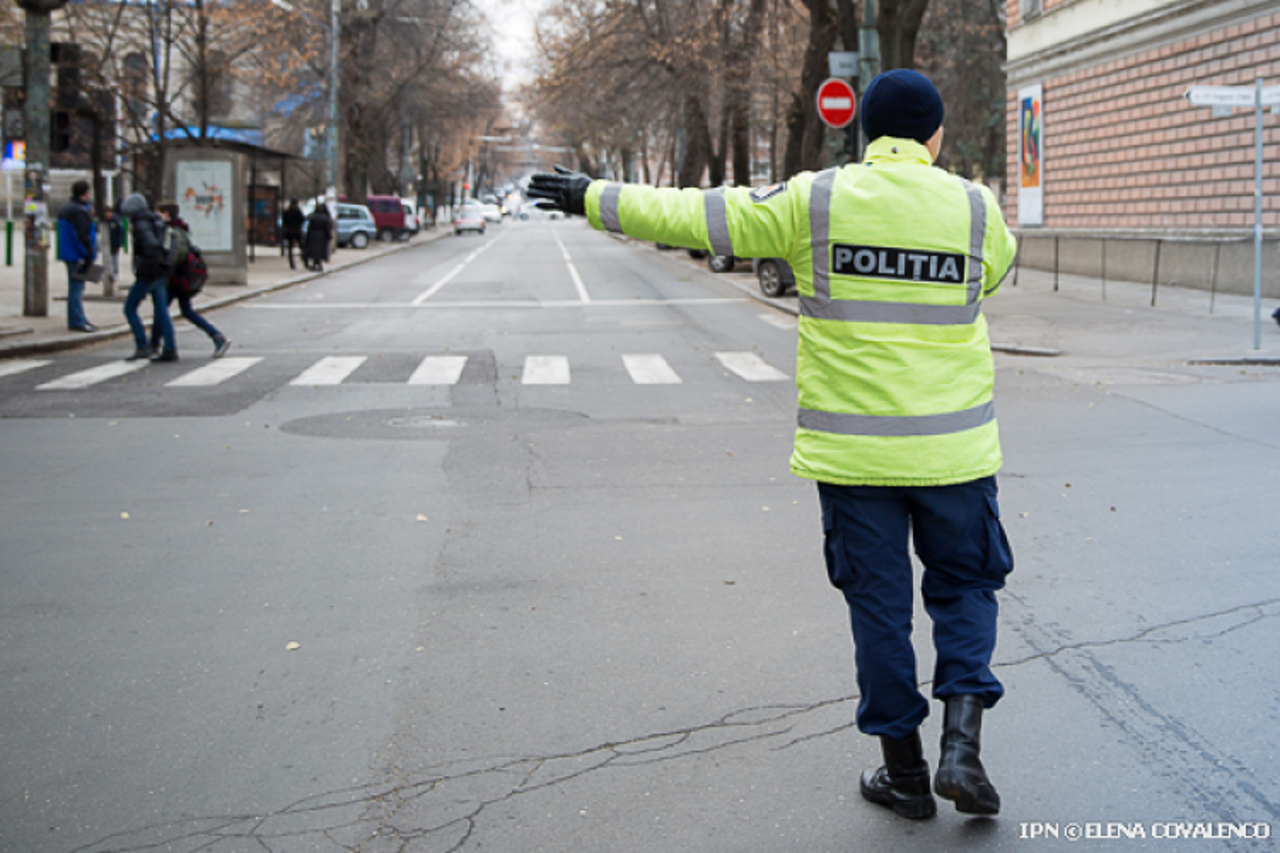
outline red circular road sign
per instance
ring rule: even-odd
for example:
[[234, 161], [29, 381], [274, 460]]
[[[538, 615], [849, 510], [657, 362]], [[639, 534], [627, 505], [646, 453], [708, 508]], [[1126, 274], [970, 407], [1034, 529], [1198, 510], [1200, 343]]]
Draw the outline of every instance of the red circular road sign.
[[844, 128], [855, 118], [857, 104], [855, 93], [850, 85], [841, 78], [829, 78], [820, 85], [817, 92], [817, 107], [819, 116], [825, 124], [833, 128]]

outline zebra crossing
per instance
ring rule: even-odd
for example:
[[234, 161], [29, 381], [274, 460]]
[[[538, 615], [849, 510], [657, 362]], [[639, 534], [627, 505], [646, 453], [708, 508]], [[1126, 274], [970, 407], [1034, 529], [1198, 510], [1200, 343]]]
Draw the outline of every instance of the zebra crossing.
[[[163, 383], [164, 387], [179, 389], [215, 387], [241, 376], [265, 361], [265, 357], [227, 357], [197, 367]], [[119, 360], [66, 374], [35, 385], [36, 391], [49, 392], [84, 390], [140, 371], [150, 363], [145, 360]], [[369, 360], [367, 355], [321, 357], [287, 382], [288, 386], [305, 387], [336, 386], [348, 381]], [[620, 367], [635, 385], [679, 385], [685, 380], [660, 353], [629, 353], [620, 355]], [[446, 386], [459, 385], [471, 355], [431, 355], [422, 358], [406, 381], [407, 385]], [[524, 357], [519, 383], [530, 386], [567, 386], [572, 384], [573, 374], [569, 357], [558, 354], [531, 354]], [[714, 352], [715, 359], [727, 372], [748, 383], [786, 382], [790, 375], [769, 364], [755, 352]], [[15, 376], [54, 364], [51, 360], [31, 359], [0, 363], [0, 378]]]

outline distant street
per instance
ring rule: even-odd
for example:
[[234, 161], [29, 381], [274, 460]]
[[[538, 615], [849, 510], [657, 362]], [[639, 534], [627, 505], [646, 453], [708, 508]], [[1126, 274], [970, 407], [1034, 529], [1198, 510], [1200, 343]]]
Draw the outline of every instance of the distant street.
[[[1063, 349], [1058, 360], [998, 354], [996, 400], [1006, 454], [1000, 505], [1017, 561], [1002, 607], [997, 670], [1009, 694], [986, 718], [982, 754], [1006, 804], [998, 820], [964, 820], [945, 804], [935, 821], [909, 825], [858, 798], [857, 773], [879, 760], [876, 742], [855, 732], [851, 644], [843, 602], [826, 581], [815, 487], [787, 470], [795, 412], [795, 321], [677, 253], [614, 239], [571, 219], [491, 225], [486, 234], [445, 238], [211, 314], [236, 345], [219, 361], [201, 332], [180, 326], [178, 364], [124, 362], [129, 340], [0, 364], [0, 852], [141, 851], [685, 851], [1184, 850], [1262, 851], [1276, 842], [1242, 837], [1164, 843], [1150, 836], [1178, 823], [1249, 824], [1280, 833], [1279, 574], [1280, 368], [1188, 365], [1197, 343], [1248, 337], [1248, 323], [1082, 301], [1009, 287], [988, 306], [995, 339]], [[931, 677], [926, 617], [917, 620], [921, 680]], [[1118, 836], [1077, 843], [1067, 826], [1093, 824]], [[939, 713], [924, 727], [928, 756], [936, 757]]]

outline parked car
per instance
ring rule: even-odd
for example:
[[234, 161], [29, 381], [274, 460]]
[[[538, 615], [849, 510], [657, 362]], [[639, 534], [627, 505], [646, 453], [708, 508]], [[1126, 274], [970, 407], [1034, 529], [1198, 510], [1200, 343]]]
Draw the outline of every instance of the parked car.
[[372, 214], [377, 226], [377, 235], [380, 240], [389, 241], [395, 239], [407, 239], [410, 233], [403, 202], [400, 198], [393, 196], [385, 196], [367, 195], [366, 204]]
[[357, 249], [364, 249], [378, 232], [378, 226], [374, 217], [366, 206], [343, 203], [339, 203], [337, 222], [337, 245], [341, 247], [350, 246]]
[[773, 298], [779, 297], [794, 289], [796, 284], [794, 272], [788, 263], [780, 258], [755, 258], [753, 262], [753, 269], [757, 277], [761, 291], [765, 296]]
[[456, 235], [460, 235], [465, 231], [473, 231], [481, 235], [485, 233], [487, 222], [479, 205], [464, 205], [458, 207], [455, 212], [453, 223]]
[[708, 263], [711, 270], [717, 273], [725, 273], [733, 271], [737, 259], [731, 255], [726, 255], [708, 254]]
[[402, 198], [401, 201], [404, 209], [406, 224], [410, 234], [414, 235], [418, 234], [422, 226], [420, 215], [415, 200]]

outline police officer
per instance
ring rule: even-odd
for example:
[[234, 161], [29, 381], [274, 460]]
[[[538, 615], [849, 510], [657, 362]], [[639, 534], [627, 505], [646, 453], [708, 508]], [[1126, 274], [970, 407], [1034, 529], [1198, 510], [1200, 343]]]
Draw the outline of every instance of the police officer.
[[861, 122], [870, 141], [864, 163], [799, 175], [771, 187], [680, 190], [596, 181], [563, 169], [533, 176], [528, 193], [570, 213], [585, 214], [593, 226], [647, 240], [703, 248], [724, 255], [784, 258], [795, 271], [799, 294], [798, 423], [791, 462], [792, 473], [818, 482], [828, 576], [849, 604], [860, 698], [855, 718], [861, 731], [879, 737], [885, 764], [861, 776], [862, 797], [914, 820], [937, 813], [919, 731], [930, 707], [919, 691], [912, 643], [913, 577], [908, 538], [924, 566], [922, 591], [937, 653], [931, 693], [945, 705], [941, 753], [932, 790], [966, 814], [998, 814], [1000, 799], [979, 758], [982, 711], [998, 702], [1004, 689], [989, 667], [996, 637], [996, 590], [1002, 588], [1013, 559], [998, 516], [995, 474], [1002, 463], [992, 398], [994, 369], [981, 300], [995, 293], [1013, 261], [1016, 247], [992, 192], [932, 166], [941, 146], [944, 105], [934, 85], [917, 71], [893, 70], [874, 79], [862, 97]]

